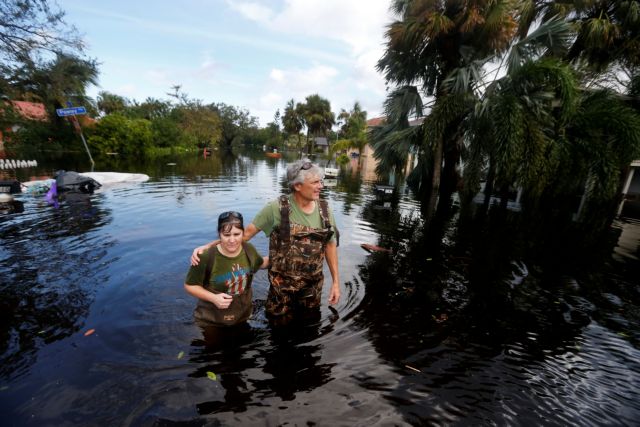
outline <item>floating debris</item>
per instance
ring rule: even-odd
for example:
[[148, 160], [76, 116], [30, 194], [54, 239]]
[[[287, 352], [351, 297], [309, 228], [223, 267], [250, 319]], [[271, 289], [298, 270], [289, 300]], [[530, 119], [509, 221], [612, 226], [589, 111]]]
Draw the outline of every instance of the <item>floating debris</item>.
[[95, 334], [95, 329], [91, 329], [87, 330], [84, 334], [84, 336], [88, 336], [93, 334], [94, 332]]
[[217, 378], [216, 374], [210, 371], [207, 371], [206, 373], [208, 378], [214, 381], [217, 381]]
[[361, 247], [369, 252], [389, 252], [390, 254], [391, 250], [390, 249], [384, 248], [379, 246], [366, 243], [362, 243], [364, 244], [361, 244]]

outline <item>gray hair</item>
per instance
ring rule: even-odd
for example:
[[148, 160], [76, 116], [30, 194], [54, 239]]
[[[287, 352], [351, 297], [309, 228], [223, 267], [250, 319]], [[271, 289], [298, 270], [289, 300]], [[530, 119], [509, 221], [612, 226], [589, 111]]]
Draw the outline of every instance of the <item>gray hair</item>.
[[287, 177], [288, 185], [291, 191], [294, 191], [294, 185], [304, 183], [309, 178], [313, 177], [324, 178], [324, 172], [320, 167], [312, 163], [310, 159], [304, 158], [291, 163], [287, 168]]

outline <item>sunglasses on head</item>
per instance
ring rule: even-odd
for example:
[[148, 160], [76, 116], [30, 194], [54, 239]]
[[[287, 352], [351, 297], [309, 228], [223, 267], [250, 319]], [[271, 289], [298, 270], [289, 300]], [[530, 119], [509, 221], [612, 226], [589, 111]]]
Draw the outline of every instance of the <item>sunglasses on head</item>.
[[221, 214], [220, 214], [218, 219], [219, 221], [223, 221], [231, 217], [239, 218], [242, 222], [243, 218], [242, 214], [236, 211], [228, 211]]
[[308, 170], [312, 168], [313, 167], [313, 163], [311, 162], [305, 162], [300, 166], [299, 170]]

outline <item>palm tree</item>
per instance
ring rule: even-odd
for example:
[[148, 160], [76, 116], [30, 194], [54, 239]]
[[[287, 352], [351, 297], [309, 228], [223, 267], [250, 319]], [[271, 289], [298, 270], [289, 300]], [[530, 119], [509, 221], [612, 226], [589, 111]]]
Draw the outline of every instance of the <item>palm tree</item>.
[[302, 118], [296, 110], [294, 98], [288, 101], [288, 102], [285, 108], [284, 113], [282, 120], [284, 131], [289, 135], [296, 135], [298, 140], [298, 147], [300, 148], [301, 144], [300, 139], [300, 133], [304, 127], [304, 123]]
[[571, 61], [579, 59], [584, 61], [593, 71], [604, 72], [612, 63], [640, 64], [640, 39], [638, 38], [640, 29], [640, 3], [636, 0], [598, 0], [584, 1], [580, 0], [560, 1], [548, 1], [538, 2], [531, 0], [526, 0], [523, 4], [518, 33], [523, 38], [537, 21], [547, 21], [554, 17], [564, 19], [574, 27], [576, 35], [570, 48], [562, 58]]
[[[331, 109], [330, 102], [326, 99], [321, 97], [317, 94], [306, 96], [304, 107], [304, 112], [305, 122], [307, 129], [307, 139], [310, 136], [316, 137], [322, 135], [326, 136], [327, 133], [335, 122], [335, 116]], [[308, 152], [311, 153], [313, 147], [313, 143], [308, 146]]]
[[[506, 0], [455, 1], [395, 0], [391, 8], [401, 18], [390, 25], [386, 35], [388, 40], [386, 52], [378, 63], [378, 69], [385, 74], [387, 82], [398, 86], [400, 91], [416, 96], [435, 97], [434, 110], [439, 108], [443, 102], [442, 113], [424, 122], [422, 132], [411, 132], [419, 139], [412, 142], [412, 146], [421, 146], [420, 154], [431, 159], [431, 167], [424, 167], [426, 157], [421, 160], [421, 182], [425, 188], [430, 180], [430, 191], [433, 195], [439, 191], [441, 174], [448, 177], [444, 193], [450, 193], [455, 186], [454, 179], [462, 148], [462, 139], [458, 130], [465, 115], [457, 112], [451, 116], [444, 113], [453, 113], [452, 109], [466, 104], [464, 99], [450, 98], [442, 83], [457, 69], [474, 64], [476, 69], [494, 55], [506, 50], [516, 30], [514, 2]], [[414, 101], [408, 102], [388, 102], [390, 108], [409, 108], [404, 110], [387, 112], [401, 122], [396, 123], [388, 116], [387, 129], [381, 134], [386, 134], [403, 129], [406, 118], [419, 112]], [[398, 97], [399, 93], [394, 90], [389, 97]], [[383, 154], [379, 151], [375, 156], [381, 160]], [[477, 76], [471, 73], [467, 75], [471, 80]], [[440, 171], [444, 161], [444, 171]], [[379, 141], [378, 146], [385, 144]]]
[[640, 152], [640, 118], [621, 97], [608, 90], [594, 91], [580, 88], [580, 73], [562, 59], [570, 49], [572, 39], [568, 23], [555, 19], [543, 23], [525, 38], [514, 44], [505, 62], [507, 66], [506, 74], [488, 85], [465, 124], [468, 153], [465, 164], [465, 182], [467, 201], [477, 193], [481, 165], [489, 163], [485, 203], [492, 193], [493, 183], [504, 191], [513, 185], [523, 189], [527, 208], [540, 211], [563, 210], [569, 214], [576, 209], [567, 203], [586, 190], [584, 199], [588, 204], [605, 206], [609, 210], [599, 218], [611, 219], [611, 206], [620, 185], [621, 173]]

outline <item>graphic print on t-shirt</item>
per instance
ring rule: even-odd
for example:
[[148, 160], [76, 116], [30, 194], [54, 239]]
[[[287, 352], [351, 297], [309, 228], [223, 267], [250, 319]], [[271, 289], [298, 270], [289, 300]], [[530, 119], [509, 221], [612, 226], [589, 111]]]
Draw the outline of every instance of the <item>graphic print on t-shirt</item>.
[[233, 263], [231, 269], [231, 271], [221, 275], [217, 275], [215, 278], [215, 283], [224, 283], [227, 289], [226, 293], [230, 295], [235, 295], [243, 293], [245, 289], [250, 271], [250, 270], [243, 268], [239, 263]]

